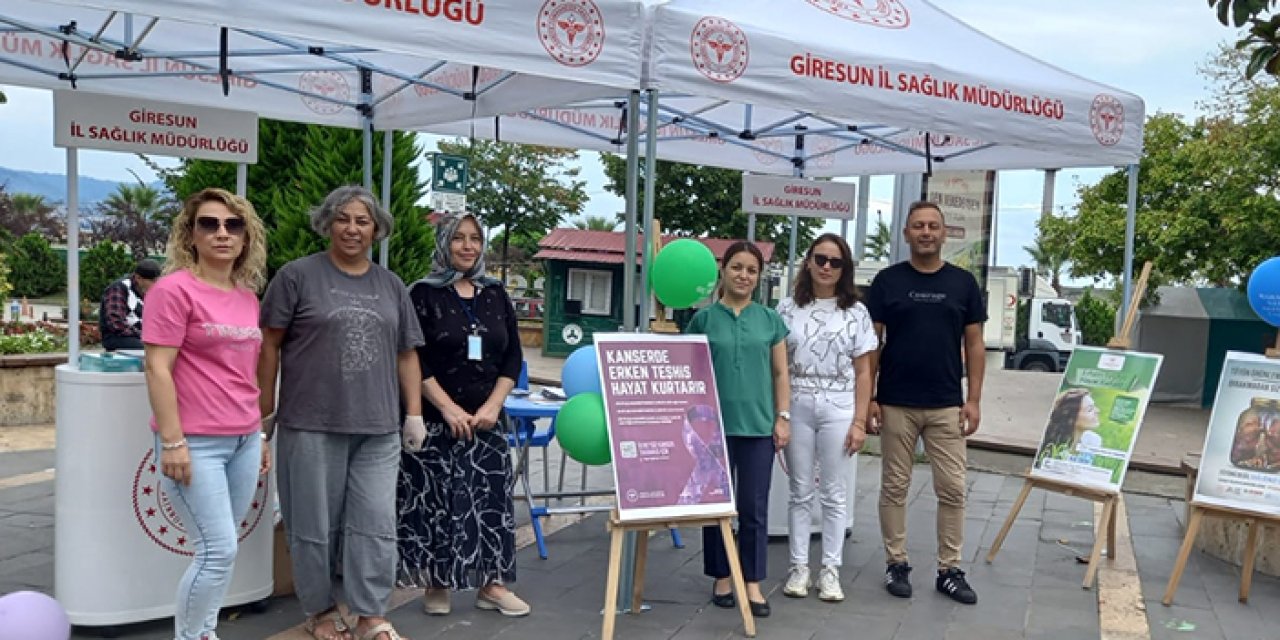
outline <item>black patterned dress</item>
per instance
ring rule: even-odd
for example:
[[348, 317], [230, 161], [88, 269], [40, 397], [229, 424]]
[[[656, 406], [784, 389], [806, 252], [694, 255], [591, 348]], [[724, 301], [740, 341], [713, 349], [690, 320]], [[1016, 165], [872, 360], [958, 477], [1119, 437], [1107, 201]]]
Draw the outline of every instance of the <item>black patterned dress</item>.
[[[399, 568], [397, 581], [403, 586], [475, 589], [493, 582], [509, 583], [515, 580], [514, 506], [512, 501], [513, 469], [502, 421], [494, 429], [478, 431], [473, 441], [454, 439], [440, 412], [427, 401], [423, 402], [428, 437], [420, 453], [403, 453], [397, 491]], [[451, 287], [437, 288], [419, 282], [409, 292], [427, 344], [418, 351], [424, 379], [433, 378], [463, 410], [473, 414], [486, 401], [499, 377], [518, 379], [523, 359], [514, 309], [505, 291], [499, 285], [477, 288], [474, 298], [462, 299]], [[473, 324], [482, 341], [482, 358], [477, 361], [467, 358], [467, 336], [473, 334]]]

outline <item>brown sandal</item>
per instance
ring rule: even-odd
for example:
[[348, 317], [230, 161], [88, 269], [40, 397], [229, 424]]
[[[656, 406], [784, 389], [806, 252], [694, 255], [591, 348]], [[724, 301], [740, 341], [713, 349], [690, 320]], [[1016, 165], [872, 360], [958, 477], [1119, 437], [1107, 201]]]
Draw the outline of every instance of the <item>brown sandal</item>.
[[[308, 618], [304, 624], [304, 630], [316, 640], [353, 640], [348, 627], [336, 607], [327, 611]], [[322, 628], [326, 623], [331, 624], [331, 633], [326, 633]]]

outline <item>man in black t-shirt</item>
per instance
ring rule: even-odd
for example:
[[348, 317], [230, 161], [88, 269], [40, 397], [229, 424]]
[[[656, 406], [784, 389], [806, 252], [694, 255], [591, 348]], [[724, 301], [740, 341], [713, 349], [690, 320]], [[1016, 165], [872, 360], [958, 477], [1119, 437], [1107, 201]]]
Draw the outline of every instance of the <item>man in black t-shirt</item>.
[[[882, 346], [871, 360], [876, 392], [870, 407], [870, 431], [881, 433], [882, 471], [879, 513], [887, 560], [886, 589], [899, 597], [911, 597], [910, 570], [906, 549], [906, 501], [911, 479], [916, 442], [922, 438], [932, 468], [937, 507], [938, 571], [936, 589], [959, 602], [972, 605], [978, 599], [959, 566], [963, 537], [965, 499], [966, 437], [978, 430], [985, 355], [982, 325], [987, 318], [981, 290], [972, 274], [944, 261], [940, 253], [947, 232], [942, 211], [934, 202], [918, 202], [911, 205], [903, 232], [910, 249], [910, 259], [882, 270], [872, 281], [866, 303]], [[967, 398], [961, 383], [962, 372], [967, 372]]]

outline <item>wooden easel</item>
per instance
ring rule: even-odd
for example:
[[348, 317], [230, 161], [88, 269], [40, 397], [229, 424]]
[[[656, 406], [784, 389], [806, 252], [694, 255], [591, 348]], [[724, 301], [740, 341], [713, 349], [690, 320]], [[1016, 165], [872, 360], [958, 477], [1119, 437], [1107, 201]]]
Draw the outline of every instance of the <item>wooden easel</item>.
[[[650, 322], [650, 331], [654, 333], [680, 334], [679, 328], [675, 323], [665, 319], [665, 306], [654, 297], [654, 320]], [[653, 222], [653, 237], [651, 243], [652, 250], [651, 259], [657, 256], [663, 245], [661, 223], [656, 218]], [[647, 291], [644, 295], [650, 295]]]
[[[1189, 488], [1188, 500], [1190, 512], [1183, 541], [1162, 601], [1165, 606], [1171, 605], [1204, 516], [1219, 517], [1231, 519], [1244, 520], [1249, 530], [1242, 561], [1241, 580], [1238, 599], [1241, 603], [1247, 603], [1250, 591], [1260, 527], [1265, 523], [1280, 528], [1280, 516], [1255, 512], [1199, 502], [1192, 500], [1193, 490]], [[1265, 355], [1269, 358], [1280, 358], [1280, 333], [1278, 333], [1275, 347], [1266, 350]]]
[[[1117, 504], [1121, 497], [1119, 491], [1077, 485], [1068, 482], [1034, 476], [1029, 471], [1023, 475], [1024, 483], [1021, 491], [986, 557], [987, 564], [993, 562], [1016, 518], [1033, 488], [1039, 488], [1069, 496], [1076, 496], [1102, 503], [1102, 513], [1095, 532], [1095, 541], [1091, 551], [1082, 587], [1086, 589], [1092, 588], [1105, 543], [1107, 559], [1113, 562], [1116, 546], [1116, 524]], [[1131, 297], [1126, 315], [1118, 333], [1108, 341], [1107, 348], [1126, 350], [1132, 345], [1130, 338], [1140, 302], [1143, 298], [1153, 264], [1148, 261], [1144, 265]]]
[[1280, 516], [1265, 514], [1217, 505], [1193, 502], [1183, 541], [1162, 601], [1165, 606], [1171, 605], [1204, 516], [1213, 516], [1234, 519], [1244, 520], [1249, 529], [1242, 561], [1241, 579], [1238, 597], [1239, 602], [1247, 603], [1251, 586], [1260, 527], [1264, 524], [1280, 527]]
[[606, 587], [602, 636], [602, 640], [612, 640], [615, 628], [624, 536], [628, 532], [638, 532], [634, 571], [634, 585], [630, 612], [636, 613], [642, 610], [644, 580], [646, 567], [649, 532], [653, 530], [664, 530], [683, 526], [719, 526], [730, 567], [732, 586], [742, 616], [746, 637], [755, 637], [756, 632], [745, 589], [745, 585], [731, 525], [734, 514], [710, 517], [681, 517], [657, 520], [646, 520], [621, 522], [616, 509], [611, 512], [608, 528], [612, 534]]
[[991, 563], [1000, 549], [1016, 518], [1033, 488], [1039, 488], [1069, 496], [1077, 496], [1096, 502], [1101, 502], [1103, 506], [1102, 515], [1096, 530], [1095, 537], [1082, 587], [1088, 589], [1092, 587], [1105, 543], [1107, 558], [1113, 561], [1116, 547], [1116, 520], [1117, 502], [1120, 497], [1119, 493], [1101, 489], [1097, 489], [1030, 475], [1026, 472], [1022, 489], [994, 542], [986, 558], [986, 563]]

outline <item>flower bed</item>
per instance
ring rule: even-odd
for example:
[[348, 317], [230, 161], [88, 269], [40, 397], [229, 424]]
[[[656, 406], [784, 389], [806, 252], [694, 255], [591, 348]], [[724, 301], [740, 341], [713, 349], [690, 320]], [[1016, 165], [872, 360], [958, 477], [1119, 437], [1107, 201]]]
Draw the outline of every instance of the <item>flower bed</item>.
[[[0, 355], [47, 353], [58, 353], [67, 351], [67, 325], [50, 322], [29, 322], [13, 321], [0, 324]], [[80, 334], [81, 346], [91, 347], [102, 343], [99, 328], [96, 323], [82, 322]]]

